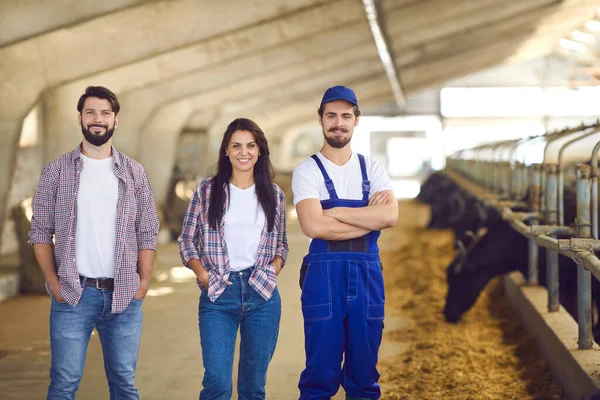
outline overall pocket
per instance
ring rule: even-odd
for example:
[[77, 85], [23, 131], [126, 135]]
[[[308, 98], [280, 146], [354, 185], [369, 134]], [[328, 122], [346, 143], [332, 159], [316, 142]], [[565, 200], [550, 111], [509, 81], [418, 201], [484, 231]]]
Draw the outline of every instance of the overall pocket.
[[306, 265], [304, 274], [301, 273], [300, 284], [302, 288], [301, 299], [303, 316], [305, 321], [314, 321], [332, 319], [331, 284], [329, 262], [312, 262]]
[[304, 279], [305, 281], [306, 274], [308, 267], [308, 263], [302, 263], [300, 270], [299, 282], [299, 286], [301, 290], [303, 289]]
[[384, 288], [384, 283], [382, 271], [382, 264], [378, 262], [376, 263], [368, 263], [368, 290], [367, 313], [367, 319], [371, 319], [382, 320], [384, 317], [385, 295]]

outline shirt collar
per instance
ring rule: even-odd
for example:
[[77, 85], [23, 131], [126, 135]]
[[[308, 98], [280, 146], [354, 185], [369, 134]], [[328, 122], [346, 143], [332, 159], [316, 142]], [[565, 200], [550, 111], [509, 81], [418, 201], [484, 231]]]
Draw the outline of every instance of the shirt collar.
[[[121, 168], [123, 162], [122, 158], [122, 154], [116, 150], [114, 146], [111, 145], [111, 151], [113, 158], [113, 160], [117, 168]], [[74, 163], [78, 164], [81, 160], [81, 150], [82, 142], [80, 142], [71, 153], [71, 158]]]

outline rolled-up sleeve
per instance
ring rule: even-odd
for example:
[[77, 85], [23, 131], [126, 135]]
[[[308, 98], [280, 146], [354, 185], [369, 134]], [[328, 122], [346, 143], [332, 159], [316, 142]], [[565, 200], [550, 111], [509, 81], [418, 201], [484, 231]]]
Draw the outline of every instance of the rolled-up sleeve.
[[159, 231], [159, 220], [152, 190], [146, 174], [142, 169], [141, 176], [141, 183], [137, 195], [138, 203], [136, 223], [136, 233], [138, 250], [149, 249], [156, 251], [158, 233]]
[[276, 254], [282, 257], [284, 261], [282, 265], [282, 269], [286, 262], [289, 249], [288, 244], [287, 236], [286, 219], [286, 200], [284, 192], [280, 189], [279, 196], [279, 210], [280, 208], [278, 223], [278, 233]]
[[199, 227], [198, 222], [199, 216], [202, 211], [202, 203], [199, 197], [199, 189], [196, 189], [191, 199], [186, 213], [183, 220], [182, 231], [178, 239], [178, 243], [181, 260], [185, 266], [188, 266], [189, 261], [193, 259], [200, 259], [200, 257], [197, 249], [199, 242]]
[[38, 244], [51, 244], [55, 230], [55, 213], [56, 197], [58, 182], [58, 171], [50, 165], [47, 165], [42, 172], [32, 202], [32, 211], [33, 211], [29, 236], [29, 243], [33, 245]]

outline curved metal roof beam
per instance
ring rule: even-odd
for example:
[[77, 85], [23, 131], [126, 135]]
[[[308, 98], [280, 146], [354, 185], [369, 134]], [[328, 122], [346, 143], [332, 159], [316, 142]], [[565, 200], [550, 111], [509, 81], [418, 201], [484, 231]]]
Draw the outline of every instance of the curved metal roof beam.
[[379, 54], [380, 59], [382, 64], [395, 101], [399, 109], [406, 107], [406, 101], [400, 81], [400, 75], [394, 63], [394, 57], [392, 57], [380, 20], [377, 9], [378, 8], [373, 0], [362, 0], [371, 31]]

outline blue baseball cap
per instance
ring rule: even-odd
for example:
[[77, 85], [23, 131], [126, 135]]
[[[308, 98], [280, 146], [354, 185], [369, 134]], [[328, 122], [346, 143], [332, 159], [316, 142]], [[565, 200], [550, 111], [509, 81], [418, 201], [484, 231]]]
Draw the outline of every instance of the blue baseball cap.
[[326, 90], [321, 101], [321, 107], [326, 103], [337, 100], [343, 100], [348, 102], [358, 107], [357, 99], [355, 93], [350, 89], [344, 86], [338, 85], [340, 86], [333, 86]]

